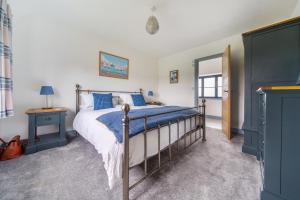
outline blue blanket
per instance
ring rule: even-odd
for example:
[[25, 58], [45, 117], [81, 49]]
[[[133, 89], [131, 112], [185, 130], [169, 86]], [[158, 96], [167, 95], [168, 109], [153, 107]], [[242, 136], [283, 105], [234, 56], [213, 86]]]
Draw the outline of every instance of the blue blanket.
[[[170, 122], [175, 122], [180, 119], [183, 119], [189, 116], [197, 114], [197, 111], [193, 109], [183, 110], [181, 109], [185, 109], [188, 107], [168, 106], [163, 107], [155, 108], [150, 108], [131, 110], [128, 115], [130, 119], [131, 119], [147, 115], [152, 115], [159, 114], [167, 112], [171, 112], [170, 113], [149, 117], [147, 120], [147, 129], [153, 128], [159, 125], [164, 125]], [[123, 139], [122, 120], [124, 113], [121, 111], [116, 111], [114, 112], [108, 113], [98, 117], [97, 120], [107, 126], [107, 128], [113, 132], [119, 143], [122, 143]], [[145, 131], [144, 123], [144, 119], [130, 120], [129, 127], [129, 137], [132, 137], [144, 131]], [[176, 112], [172, 112], [173, 111], [178, 111]]]

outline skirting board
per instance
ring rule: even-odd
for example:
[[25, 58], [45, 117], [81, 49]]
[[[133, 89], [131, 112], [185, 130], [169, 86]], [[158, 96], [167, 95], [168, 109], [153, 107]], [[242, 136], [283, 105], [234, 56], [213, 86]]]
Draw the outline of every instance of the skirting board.
[[242, 129], [235, 128], [231, 128], [231, 132], [234, 134], [240, 134], [244, 135], [244, 133]]
[[223, 118], [219, 116], [207, 115], [206, 116], [207, 118], [221, 120]]

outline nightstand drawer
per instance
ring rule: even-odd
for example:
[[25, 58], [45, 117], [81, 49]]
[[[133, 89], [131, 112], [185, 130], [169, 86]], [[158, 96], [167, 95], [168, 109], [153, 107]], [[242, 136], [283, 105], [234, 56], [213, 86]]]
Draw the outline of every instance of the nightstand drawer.
[[37, 126], [49, 125], [54, 124], [58, 124], [60, 123], [59, 114], [38, 114], [36, 117], [36, 122]]

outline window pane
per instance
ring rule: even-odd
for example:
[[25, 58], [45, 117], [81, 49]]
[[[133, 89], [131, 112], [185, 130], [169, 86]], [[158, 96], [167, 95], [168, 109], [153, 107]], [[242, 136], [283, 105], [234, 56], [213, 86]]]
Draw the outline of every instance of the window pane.
[[201, 97], [202, 97], [202, 88], [200, 86], [198, 89], [198, 96]]
[[202, 87], [202, 79], [200, 77], [198, 80], [198, 87]]
[[222, 77], [218, 77], [218, 85], [219, 87], [222, 86]]
[[218, 97], [222, 97], [222, 87], [218, 87]]
[[215, 87], [215, 77], [211, 77], [209, 78], [204, 78], [204, 87]]
[[204, 88], [204, 96], [207, 97], [215, 97], [215, 88]]

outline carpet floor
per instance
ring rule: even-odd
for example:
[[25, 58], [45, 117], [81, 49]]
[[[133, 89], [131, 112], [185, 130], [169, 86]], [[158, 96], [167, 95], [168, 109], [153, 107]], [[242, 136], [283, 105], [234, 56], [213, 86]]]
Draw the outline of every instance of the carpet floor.
[[[259, 200], [260, 179], [259, 165], [255, 157], [244, 154], [241, 151], [243, 137], [239, 135], [228, 141], [219, 130], [207, 128], [207, 142], [203, 143], [200, 141], [195, 144], [183, 154], [177, 157], [171, 165], [145, 181], [130, 192], [130, 199], [147, 200], [255, 200]], [[92, 200], [115, 200], [122, 199], [122, 195], [121, 184], [112, 190], [108, 189], [107, 176], [101, 158], [97, 153], [93, 146], [81, 137], [77, 137], [66, 146], [47, 150], [8, 161], [0, 162], [0, 200], [7, 200]], [[143, 171], [142, 167], [137, 166], [130, 172], [131, 178], [136, 179]], [[154, 157], [151, 162], [155, 161]]]

